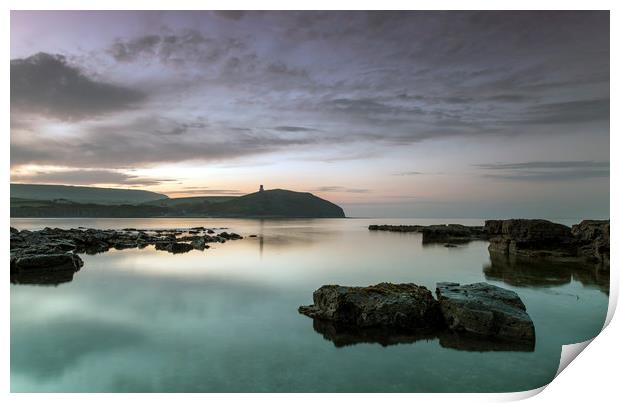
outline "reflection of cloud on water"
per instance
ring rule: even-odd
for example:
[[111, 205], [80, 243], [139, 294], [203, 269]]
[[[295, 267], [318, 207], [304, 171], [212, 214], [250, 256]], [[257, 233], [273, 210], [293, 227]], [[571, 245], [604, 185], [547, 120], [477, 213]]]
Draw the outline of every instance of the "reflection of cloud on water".
[[[153, 372], [165, 375], [167, 368], [176, 368], [197, 376], [207, 373], [212, 362], [207, 359], [209, 355], [225, 355], [225, 345], [248, 339], [236, 337], [246, 331], [267, 331], [253, 320], [266, 313], [289, 309], [285, 304], [278, 306], [271, 298], [275, 293], [273, 289], [250, 283], [224, 279], [182, 279], [136, 276], [126, 273], [111, 273], [107, 274], [107, 279], [96, 278], [80, 282], [80, 287], [69, 286], [63, 289], [55, 289], [21, 288], [22, 296], [12, 299], [11, 316], [11, 367], [14, 389], [35, 391], [48, 389], [49, 385], [54, 385], [65, 390], [108, 390], [110, 384], [122, 379], [129, 383], [124, 390], [135, 390], [136, 383], [145, 382], [145, 373]], [[201, 364], [206, 370], [193, 371], [191, 363], [195, 363], [197, 350], [205, 355]], [[147, 380], [142, 391], [150, 391], [153, 387]], [[90, 378], [82, 385], [81, 380], [86, 373]], [[218, 363], [226, 358], [218, 356]], [[196, 380], [195, 388], [201, 384]]]
[[484, 275], [487, 280], [501, 281], [507, 284], [519, 287], [553, 287], [567, 284], [573, 281], [579, 281], [584, 285], [596, 288], [609, 296], [609, 271], [592, 264], [569, 262], [555, 262], [547, 260], [520, 258], [492, 253], [490, 255], [491, 263], [483, 267]]
[[65, 371], [90, 355], [96, 355], [106, 353], [112, 350], [130, 347], [140, 343], [145, 339], [144, 334], [136, 327], [119, 322], [102, 322], [101, 320], [67, 318], [62, 320], [52, 321], [45, 323], [23, 323], [11, 327], [11, 371], [17, 373], [27, 373], [29, 377], [43, 380], [62, 376]]

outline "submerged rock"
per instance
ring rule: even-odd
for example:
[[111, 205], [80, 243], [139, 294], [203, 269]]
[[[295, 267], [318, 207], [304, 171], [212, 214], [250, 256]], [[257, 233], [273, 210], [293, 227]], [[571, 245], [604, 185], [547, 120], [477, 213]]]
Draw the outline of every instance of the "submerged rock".
[[515, 292], [485, 283], [479, 283], [464, 285], [453, 283], [444, 282], [437, 284], [436, 292], [443, 317], [447, 326], [452, 330], [459, 332], [465, 332], [487, 337], [494, 337], [507, 340], [521, 340], [534, 342], [535, 334], [533, 322], [527, 313], [525, 306], [519, 297]]
[[441, 321], [438, 305], [431, 293], [427, 288], [413, 284], [401, 284], [381, 283], [376, 285], [367, 287], [347, 287], [335, 285], [324, 285], [313, 293], [314, 304], [309, 306], [300, 306], [299, 312], [312, 318], [332, 321], [347, 325], [362, 327], [384, 326], [408, 329], [415, 329], [432, 328], [440, 325]]

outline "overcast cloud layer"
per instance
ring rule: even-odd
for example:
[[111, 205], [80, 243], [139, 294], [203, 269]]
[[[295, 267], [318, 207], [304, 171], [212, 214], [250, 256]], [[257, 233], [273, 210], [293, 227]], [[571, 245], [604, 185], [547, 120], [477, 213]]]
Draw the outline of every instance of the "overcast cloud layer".
[[[402, 192], [417, 197], [424, 177], [467, 172], [482, 186], [509, 186], [515, 182], [564, 186], [567, 181], [590, 188], [598, 180], [595, 197], [609, 197], [609, 16], [608, 12], [48, 12], [12, 12], [11, 25], [11, 165], [14, 179], [25, 182], [165, 186], [172, 192], [180, 192], [168, 178], [133, 175], [131, 170], [153, 170], [173, 164], [220, 168], [229, 164], [248, 181], [234, 183], [235, 192], [265, 179], [251, 176], [258, 170], [273, 177], [289, 169], [290, 177], [277, 176], [283, 186], [343, 197], [342, 201], [384, 202]], [[315, 178], [296, 182], [293, 170], [315, 170]], [[350, 177], [351, 161], [363, 162], [367, 170], [358, 172], [362, 179]], [[223, 183], [185, 182], [198, 188], [230, 188]], [[449, 194], [439, 189], [426, 199]], [[323, 176], [324, 164], [330, 164], [330, 177]], [[464, 145], [452, 148], [444, 144]]]

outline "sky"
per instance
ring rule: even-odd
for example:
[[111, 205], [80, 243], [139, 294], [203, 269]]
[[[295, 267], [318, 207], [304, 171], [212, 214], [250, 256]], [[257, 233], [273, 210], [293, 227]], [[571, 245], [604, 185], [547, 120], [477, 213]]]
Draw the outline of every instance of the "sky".
[[248, 194], [260, 186], [310, 192], [341, 205], [349, 216], [479, 218], [506, 217], [609, 218], [610, 72], [609, 12], [603, 11], [404, 12], [80, 11], [11, 11], [11, 182], [40, 183], [145, 189], [164, 193], [171, 197]]

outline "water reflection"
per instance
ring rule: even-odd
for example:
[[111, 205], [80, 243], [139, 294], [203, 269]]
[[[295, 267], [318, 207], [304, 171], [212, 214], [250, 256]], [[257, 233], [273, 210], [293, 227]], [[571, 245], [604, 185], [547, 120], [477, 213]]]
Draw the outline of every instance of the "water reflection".
[[44, 270], [40, 271], [23, 272], [15, 273], [11, 273], [10, 278], [11, 284], [25, 284], [32, 285], [55, 286], [72, 281], [75, 271], [73, 270], [61, 270], [49, 271]]
[[[605, 282], [588, 271], [573, 271], [571, 275], [546, 273], [543, 277], [532, 267], [501, 267], [495, 263], [483, 270], [482, 265], [490, 259], [486, 242], [474, 242], [451, 249], [439, 245], [423, 247], [420, 234], [373, 233], [367, 229], [369, 224], [382, 224], [386, 220], [305, 220], [117, 219], [27, 220], [12, 220], [13, 227], [40, 229], [44, 227], [155, 228], [227, 227], [243, 236], [257, 234], [234, 242], [213, 245], [207, 250], [175, 255], [149, 247], [142, 249], [113, 250], [97, 255], [81, 255], [85, 266], [58, 287], [24, 286], [42, 279], [16, 279], [11, 286], [11, 388], [13, 392], [478, 392], [526, 390], [542, 386], [555, 376], [562, 346], [595, 337], [605, 320], [608, 297], [598, 289], [581, 284]], [[434, 289], [437, 281], [476, 282], [498, 278], [497, 285], [517, 291], [536, 326], [536, 350], [494, 342], [474, 340], [455, 334], [408, 335], [371, 331], [362, 333], [310, 324], [309, 319], [298, 314], [297, 307], [311, 302], [313, 290], [324, 284], [368, 285], [386, 281], [395, 283], [412, 282]], [[393, 224], [434, 224], [437, 220], [394, 220]], [[514, 282], [514, 270], [526, 273], [530, 284]], [[556, 278], [556, 285], [540, 286], [541, 277]], [[461, 221], [468, 225], [480, 225], [475, 221]]]
[[535, 342], [515, 342], [478, 337], [455, 333], [448, 330], [411, 332], [401, 329], [378, 327], [363, 328], [347, 326], [334, 322], [317, 319], [313, 319], [313, 327], [316, 332], [322, 335], [324, 339], [330, 341], [338, 348], [364, 343], [371, 344], [375, 343], [385, 347], [402, 344], [411, 344], [421, 341], [429, 341], [437, 339], [442, 347], [456, 350], [481, 352], [488, 351], [513, 351], [530, 352], [534, 351]]
[[523, 258], [494, 253], [490, 253], [490, 264], [483, 266], [485, 278], [489, 280], [500, 281], [517, 287], [554, 287], [564, 285], [576, 280], [587, 286], [594, 286], [609, 296], [609, 272], [596, 265], [592, 264], [569, 262], [555, 262], [547, 260]]
[[[40, 381], [59, 377], [66, 371], [88, 356], [104, 355], [111, 351], [138, 345], [145, 341], [145, 336], [137, 327], [116, 321], [108, 321], [79, 318], [65, 318], [43, 323], [25, 323], [11, 331], [11, 364], [12, 370], [26, 373]], [[17, 343], [27, 343], [28, 348], [14, 348]], [[43, 326], [45, 330], [45, 335], [40, 334]]]

